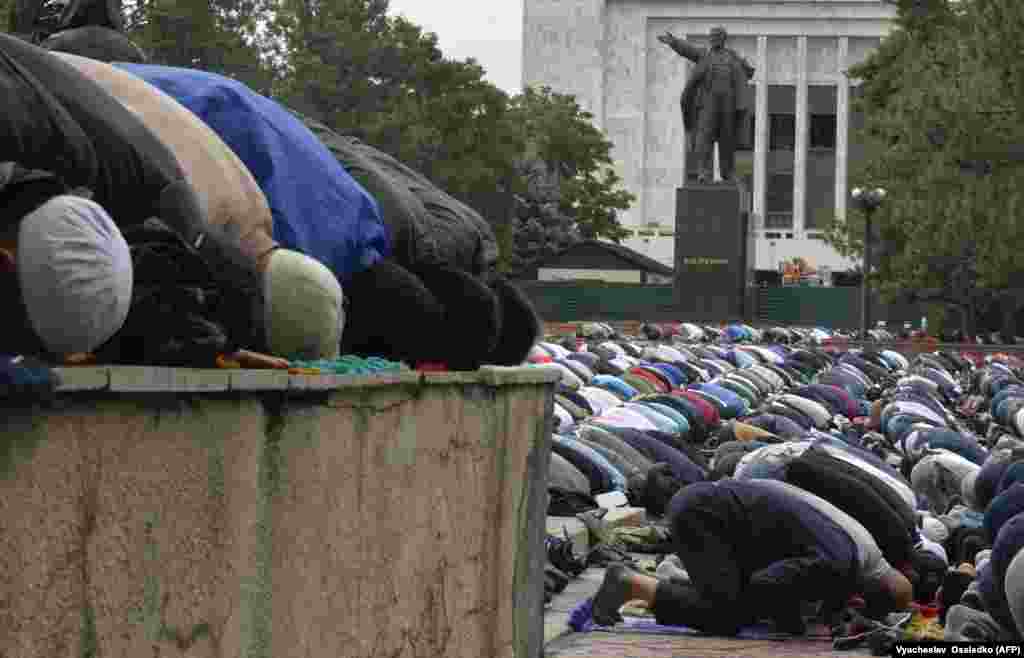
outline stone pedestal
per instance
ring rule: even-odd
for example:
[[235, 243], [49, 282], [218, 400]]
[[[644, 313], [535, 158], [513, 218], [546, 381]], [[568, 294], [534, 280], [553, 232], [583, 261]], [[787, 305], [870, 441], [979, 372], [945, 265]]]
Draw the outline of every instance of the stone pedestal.
[[62, 384], [51, 404], [25, 398], [0, 401], [0, 657], [15, 658], [82, 656], [168, 658], [368, 657], [415, 658], [536, 658], [543, 654], [544, 540], [554, 375], [534, 369], [485, 367], [470, 373], [393, 373], [368, 376], [293, 375], [280, 371], [176, 369], [121, 366], [59, 369]]
[[675, 252], [675, 299], [681, 318], [721, 322], [747, 319], [750, 311], [745, 294], [754, 261], [752, 236], [749, 230], [748, 193], [741, 184], [689, 184], [677, 189], [676, 203]]

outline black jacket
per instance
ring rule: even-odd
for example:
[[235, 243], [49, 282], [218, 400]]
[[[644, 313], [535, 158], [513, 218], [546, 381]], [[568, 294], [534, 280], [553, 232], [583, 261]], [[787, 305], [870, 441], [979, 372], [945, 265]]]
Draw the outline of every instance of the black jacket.
[[865, 526], [878, 543], [886, 560], [896, 566], [910, 561], [914, 545], [912, 530], [914, 521], [914, 511], [888, 487], [874, 479], [865, 472], [824, 452], [811, 449], [788, 465], [786, 481], [826, 500], [845, 512]]
[[697, 483], [682, 490], [672, 501], [669, 512], [674, 535], [681, 544], [681, 553], [697, 551], [719, 555], [724, 563], [739, 564], [747, 582], [769, 601], [774, 594], [782, 600], [824, 600], [850, 592], [856, 587], [858, 575], [857, 547], [853, 538], [837, 523], [800, 498], [764, 485], [755, 480], [724, 480], [714, 483]]
[[217, 356], [244, 348], [266, 351], [261, 277], [227, 240], [219, 240], [217, 233], [207, 233], [199, 248], [195, 248], [159, 220], [152, 219], [139, 226], [129, 227], [123, 231], [131, 251], [134, 274], [132, 303], [124, 327], [96, 353], [101, 360], [111, 362], [190, 367], [214, 367]]
[[[220, 235], [214, 227], [207, 228], [197, 248], [158, 220], [126, 227], [115, 219], [131, 249], [135, 279], [132, 305], [124, 327], [97, 351], [101, 359], [117, 362], [174, 365], [212, 366], [215, 355], [241, 348], [265, 351], [262, 278], [230, 240]], [[54, 197], [73, 192], [61, 179], [51, 172], [29, 169], [15, 162], [1, 162], [0, 171], [0, 227], [0, 235], [15, 233], [22, 218]], [[0, 350], [20, 354], [43, 354], [47, 353], [29, 323], [16, 275], [0, 277], [0, 301], [8, 311], [0, 329]]]
[[[0, 215], [0, 237], [15, 237], [22, 218], [56, 196], [68, 193], [68, 188], [59, 178], [48, 172], [28, 169], [14, 162], [0, 162], [0, 207], [3, 211]], [[0, 274], [0, 306], [4, 309], [3, 320], [0, 324], [0, 352], [7, 354], [18, 354], [35, 355], [46, 354], [45, 348], [29, 322], [17, 275]]]

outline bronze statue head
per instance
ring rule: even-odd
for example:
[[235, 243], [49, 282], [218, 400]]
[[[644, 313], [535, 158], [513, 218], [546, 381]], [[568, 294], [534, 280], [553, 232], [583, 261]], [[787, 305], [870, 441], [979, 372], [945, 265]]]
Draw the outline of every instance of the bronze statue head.
[[66, 22], [71, 4], [71, 0], [45, 0], [39, 4], [41, 5], [34, 25], [35, 29], [35, 37], [37, 41], [41, 41], [55, 32], [61, 29], [64, 22]]
[[34, 40], [38, 43], [55, 33], [64, 30], [91, 25], [110, 28], [121, 32], [124, 28], [119, 0], [38, 0], [38, 11], [33, 20]]
[[724, 48], [728, 36], [724, 27], [718, 26], [720, 27], [715, 27], [710, 30], [710, 38], [712, 49]]

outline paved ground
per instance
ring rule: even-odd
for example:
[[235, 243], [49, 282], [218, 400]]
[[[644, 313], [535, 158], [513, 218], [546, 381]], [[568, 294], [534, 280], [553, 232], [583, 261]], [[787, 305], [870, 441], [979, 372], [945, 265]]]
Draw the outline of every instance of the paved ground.
[[[567, 625], [568, 614], [577, 603], [593, 595], [597, 590], [603, 578], [604, 569], [590, 568], [577, 579], [570, 582], [565, 591], [555, 597], [545, 612], [545, 658], [714, 658], [723, 657], [760, 658], [824, 658], [840, 655], [855, 658], [871, 655], [866, 651], [834, 652], [830, 641], [822, 636], [810, 639], [776, 640], [740, 640], [724, 638], [663, 636], [658, 635], [596, 632], [588, 633], [572, 633]], [[636, 555], [642, 559], [654, 557]]]
[[[555, 597], [545, 611], [545, 658], [714, 658], [728, 656], [742, 658], [824, 658], [839, 655], [853, 658], [871, 655], [866, 651], [834, 652], [823, 628], [818, 629], [819, 636], [806, 639], [752, 641], [723, 638], [669, 636], [602, 632], [574, 633], [567, 627], [569, 613], [580, 602], [594, 595], [603, 580], [604, 569], [591, 568], [569, 583], [563, 592]], [[575, 552], [580, 555], [585, 554], [589, 546], [588, 534], [583, 524], [573, 517], [547, 517], [547, 532], [561, 537], [563, 525], [573, 540]], [[620, 508], [609, 512], [605, 519], [610, 526], [639, 525], [645, 522], [644, 510], [636, 508]], [[651, 560], [657, 556], [634, 553], [635, 560]]]
[[571, 581], [562, 593], [554, 597], [550, 605], [545, 611], [545, 645], [547, 645], [558, 637], [570, 633], [567, 625], [569, 613], [576, 604], [594, 595], [603, 579], [604, 569], [589, 568], [578, 578]]

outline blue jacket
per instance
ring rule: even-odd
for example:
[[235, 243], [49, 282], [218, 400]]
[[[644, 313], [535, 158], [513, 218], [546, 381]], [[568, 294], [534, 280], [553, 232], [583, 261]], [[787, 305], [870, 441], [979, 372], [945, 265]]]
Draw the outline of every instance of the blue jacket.
[[195, 114], [214, 131], [247, 167], [266, 197], [273, 216], [274, 239], [284, 247], [306, 254], [327, 266], [344, 285], [352, 276], [390, 255], [390, 239], [376, 200], [349, 175], [325, 146], [299, 119], [277, 103], [256, 93], [241, 83], [213, 73], [165, 66], [118, 63], [118, 67], [142, 79], [163, 91]]
[[776, 414], [766, 413], [742, 420], [745, 423], [763, 429], [782, 438], [791, 439], [801, 436], [805, 433], [805, 428], [789, 418]]
[[1024, 511], [1024, 483], [1017, 482], [995, 497], [985, 510], [983, 525], [988, 534], [989, 541], [993, 544], [1003, 525], [1012, 518]]
[[596, 375], [591, 382], [591, 385], [605, 389], [623, 399], [629, 400], [639, 395], [639, 391], [618, 377], [611, 375]]
[[675, 387], [685, 386], [688, 382], [687, 376], [678, 368], [673, 365], [665, 363], [654, 363], [652, 366], [666, 375], [672, 382]]
[[833, 368], [819, 377], [819, 383], [838, 386], [843, 388], [856, 398], [863, 398], [866, 393], [866, 387], [853, 375], [840, 369]]
[[1002, 479], [1013, 462], [1004, 459], [1000, 460], [989, 458], [982, 466], [975, 480], [975, 503], [981, 507], [986, 507], [1000, 491], [999, 486]]
[[990, 412], [994, 413], [997, 406], [1005, 398], [1013, 396], [1018, 397], [1024, 397], [1024, 387], [1017, 385], [1010, 385], [995, 393], [992, 397], [990, 405]]
[[725, 413], [721, 414], [723, 418], [733, 418], [744, 415], [749, 412], [749, 403], [744, 399], [734, 392], [721, 386], [710, 384], [697, 384], [690, 386], [690, 388], [713, 396], [726, 404]]
[[591, 483], [592, 493], [599, 494], [614, 490], [625, 492], [627, 488], [626, 477], [602, 455], [593, 449], [568, 436], [554, 434], [552, 438], [552, 450], [567, 460], [583, 472]]
[[654, 463], [665, 463], [669, 465], [674, 475], [686, 484], [705, 480], [705, 471], [681, 452], [665, 443], [638, 430], [605, 425], [595, 422], [600, 427], [612, 433], [642, 454]]
[[1007, 569], [1019, 550], [1024, 549], [1024, 514], [1020, 514], [1007, 521], [1001, 528], [993, 545], [991, 559], [978, 575], [979, 589], [988, 612], [1006, 630], [1017, 636], [1019, 635], [1007, 601], [1004, 582]]
[[980, 466], [984, 464], [988, 453], [979, 445], [975, 439], [948, 428], [927, 428], [918, 430], [918, 437], [913, 446], [907, 444], [908, 434], [901, 442], [904, 448], [904, 452], [911, 448], [919, 450], [924, 446], [934, 449], [947, 449]]
[[1020, 482], [1024, 482], [1024, 462], [1019, 461], [1009, 465], [1000, 479], [994, 493], [997, 496], [1011, 487], [1015, 484]]

